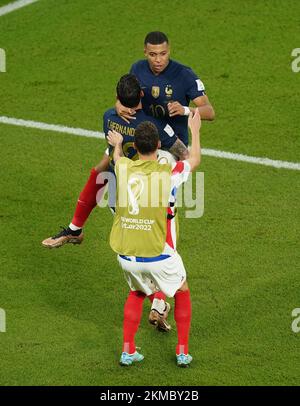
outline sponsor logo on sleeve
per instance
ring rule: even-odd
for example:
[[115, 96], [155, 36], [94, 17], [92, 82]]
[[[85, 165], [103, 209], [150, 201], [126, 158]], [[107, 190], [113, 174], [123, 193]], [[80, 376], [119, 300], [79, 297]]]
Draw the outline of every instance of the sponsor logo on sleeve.
[[200, 79], [197, 79], [196, 81], [197, 85], [197, 89], [198, 91], [202, 91], [205, 90], [205, 87], [203, 83]]
[[172, 128], [169, 124], [167, 124], [164, 129], [164, 131], [170, 136], [168, 137], [173, 137], [175, 133], [174, 132]]

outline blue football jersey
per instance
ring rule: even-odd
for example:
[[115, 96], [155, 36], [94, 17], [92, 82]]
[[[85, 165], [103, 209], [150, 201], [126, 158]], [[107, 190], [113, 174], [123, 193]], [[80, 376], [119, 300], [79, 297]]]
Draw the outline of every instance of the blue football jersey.
[[141, 60], [132, 65], [130, 73], [135, 75], [139, 81], [145, 96], [142, 98], [143, 109], [146, 114], [163, 120], [171, 126], [175, 132], [185, 145], [188, 145], [188, 116], [181, 116], [169, 117], [168, 113], [167, 104], [171, 101], [177, 101], [187, 107], [192, 99], [205, 95], [205, 86], [192, 69], [175, 61], [170, 60], [165, 70], [156, 76], [151, 70], [147, 60]]
[[[149, 121], [156, 125], [159, 133], [161, 144], [161, 148], [167, 150], [172, 147], [172, 146], [178, 138], [171, 126], [167, 123], [145, 114], [144, 110], [137, 110], [135, 115], [136, 119], [132, 120], [128, 123], [119, 116], [114, 108], [113, 108], [106, 111], [103, 116], [103, 130], [106, 137], [109, 130], [114, 130], [120, 133], [123, 137], [123, 142], [122, 147], [124, 156], [134, 160], [138, 159], [138, 155], [136, 150], [133, 145], [134, 143], [134, 136], [136, 127], [142, 122]], [[109, 152], [111, 167], [114, 167], [113, 156], [113, 147], [109, 146]]]

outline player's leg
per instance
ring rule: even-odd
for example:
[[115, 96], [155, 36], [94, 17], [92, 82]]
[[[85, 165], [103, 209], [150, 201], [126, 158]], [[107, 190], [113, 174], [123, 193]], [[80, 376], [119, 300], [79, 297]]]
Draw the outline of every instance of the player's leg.
[[[130, 365], [135, 361], [141, 361], [144, 357], [136, 351], [134, 339], [136, 333], [141, 319], [144, 297], [149, 296], [153, 293], [153, 288], [145, 273], [147, 270], [147, 264], [139, 262], [133, 261], [128, 257], [120, 255], [118, 255], [118, 261], [124, 272], [124, 276], [130, 289], [131, 290], [124, 307], [123, 342], [123, 352], [120, 361], [121, 365]], [[135, 354], [134, 359], [130, 362], [130, 355]]]
[[176, 350], [177, 366], [187, 366], [192, 361], [192, 357], [188, 353], [188, 344], [191, 319], [191, 303], [189, 287], [186, 281], [186, 271], [182, 259], [177, 252], [168, 258], [158, 262], [151, 263], [147, 265], [151, 274], [151, 279], [156, 286], [169, 297], [174, 297], [175, 301], [174, 316], [176, 323], [178, 339]]
[[[102, 159], [98, 165], [91, 170], [90, 175], [84, 187], [79, 196], [75, 210], [73, 218], [70, 225], [70, 229], [76, 231], [83, 228], [84, 225], [92, 210], [96, 207], [97, 203], [101, 200], [104, 190], [104, 188], [107, 182], [101, 177], [101, 172], [105, 172], [108, 168], [109, 162], [109, 158], [105, 153]], [[98, 193], [102, 190], [102, 194]]]
[[123, 347], [122, 354], [120, 360], [120, 364], [125, 366], [129, 366], [134, 362], [142, 361], [144, 357], [136, 351], [135, 340], [135, 335], [138, 329], [142, 315], [143, 305], [144, 298], [146, 297], [145, 293], [138, 291], [130, 291], [124, 306], [123, 338]]
[[171, 325], [167, 321], [167, 319], [171, 306], [166, 300], [166, 295], [161, 291], [148, 296], [152, 304], [148, 320], [151, 324], [155, 325], [158, 330], [164, 332], [169, 332], [171, 329]]
[[192, 359], [188, 352], [188, 347], [189, 335], [191, 320], [191, 304], [190, 291], [186, 280], [181, 287], [177, 291], [174, 296], [175, 300], [174, 318], [176, 322], [178, 339], [176, 350], [177, 365], [181, 367], [186, 367], [191, 363]]
[[96, 206], [101, 199], [103, 195], [107, 181], [101, 179], [101, 172], [108, 170], [109, 160], [109, 156], [105, 153], [99, 164], [91, 170], [90, 175], [84, 187], [79, 196], [73, 217], [73, 218], [70, 224], [67, 228], [63, 228], [59, 233], [42, 241], [42, 245], [48, 248], [57, 248], [67, 243], [80, 244], [83, 239], [83, 234], [82, 229], [91, 212]]

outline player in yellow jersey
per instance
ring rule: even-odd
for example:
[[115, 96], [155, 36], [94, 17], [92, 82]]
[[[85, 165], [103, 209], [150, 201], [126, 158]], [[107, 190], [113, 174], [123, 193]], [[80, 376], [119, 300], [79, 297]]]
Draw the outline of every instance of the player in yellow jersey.
[[199, 111], [197, 109], [194, 115], [190, 114], [188, 123], [192, 136], [192, 140], [189, 158], [175, 163], [162, 165], [157, 162], [157, 151], [160, 145], [159, 135], [155, 126], [149, 122], [144, 122], [137, 126], [135, 134], [135, 147], [139, 155], [139, 160], [133, 161], [123, 156], [122, 147], [123, 137], [115, 131], [110, 131], [108, 135], [108, 141], [114, 148], [115, 171], [117, 182], [117, 196], [116, 214], [112, 228], [110, 238], [111, 247], [118, 255], [118, 261], [123, 270], [130, 289], [129, 295], [124, 306], [123, 347], [120, 364], [128, 366], [135, 362], [142, 361], [144, 356], [136, 351], [134, 339], [141, 319], [144, 298], [151, 295], [158, 290], [162, 292], [167, 296], [175, 298], [175, 307], [174, 311], [178, 337], [176, 352], [177, 366], [187, 367], [193, 359], [188, 352], [188, 342], [191, 317], [191, 306], [190, 293], [186, 278], [186, 272], [181, 258], [176, 249], [175, 205], [176, 199], [176, 191], [181, 184], [187, 181], [189, 174], [199, 165], [201, 156], [199, 134], [201, 123]]

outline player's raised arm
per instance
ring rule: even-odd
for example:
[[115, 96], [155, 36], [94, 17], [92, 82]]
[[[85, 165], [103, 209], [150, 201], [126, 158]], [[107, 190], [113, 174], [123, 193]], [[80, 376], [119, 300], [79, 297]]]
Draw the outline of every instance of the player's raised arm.
[[188, 125], [191, 131], [191, 142], [190, 153], [189, 157], [187, 161], [188, 161], [191, 167], [191, 171], [193, 171], [197, 168], [200, 163], [201, 158], [200, 135], [201, 121], [200, 114], [198, 109], [196, 109], [195, 113], [190, 113], [188, 121]]
[[107, 140], [110, 145], [114, 147], [114, 150], [113, 157], [115, 164], [119, 158], [120, 159], [123, 155], [123, 151], [122, 146], [123, 138], [121, 134], [115, 131], [113, 131], [109, 130], [108, 133]]
[[189, 155], [189, 150], [179, 138], [177, 138], [173, 145], [169, 148], [169, 152], [174, 156], [180, 160], [184, 160], [188, 159]]

